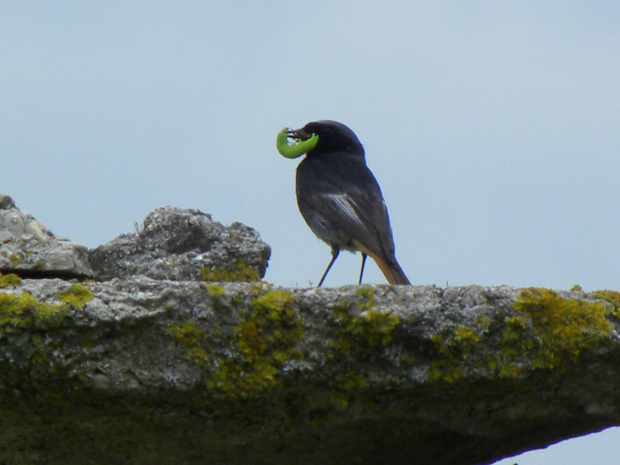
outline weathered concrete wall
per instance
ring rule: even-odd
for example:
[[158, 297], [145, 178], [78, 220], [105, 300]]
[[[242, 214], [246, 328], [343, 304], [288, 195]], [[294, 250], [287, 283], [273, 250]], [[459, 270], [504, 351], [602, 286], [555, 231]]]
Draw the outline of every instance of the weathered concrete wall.
[[[175, 253], [189, 278], [176, 280], [150, 278], [133, 272], [131, 260], [117, 267], [97, 248], [106, 269], [126, 274], [97, 281], [55, 279], [22, 279], [4, 269], [0, 283], [0, 463], [13, 464], [247, 464], [480, 464], [620, 423], [620, 294], [606, 291], [591, 293], [496, 287], [351, 286], [335, 289], [283, 289], [258, 280], [267, 264], [256, 259], [267, 252], [249, 227], [236, 226], [251, 243], [243, 261], [236, 260], [232, 248], [219, 240], [201, 241], [199, 230], [212, 221], [199, 212], [168, 209], [170, 215], [199, 219], [165, 237], [163, 226], [149, 243], [143, 232], [122, 236], [121, 246], [135, 251], [137, 261], [154, 256], [158, 273], [174, 266]], [[174, 243], [174, 238], [194, 237], [189, 247]], [[247, 282], [203, 282], [196, 279], [240, 279]], [[110, 255], [121, 256], [116, 242]], [[219, 266], [214, 249], [225, 259]], [[156, 224], [184, 224], [162, 220]]]
[[[259, 283], [209, 283], [158, 281], [142, 279], [76, 284], [57, 279], [25, 280], [0, 291], [1, 436], [0, 459], [8, 463], [17, 450], [31, 463], [61, 463], [64, 457], [75, 463], [92, 463], [93, 456], [126, 463], [365, 463], [466, 464], [485, 463], [510, 454], [619, 423], [620, 349], [616, 306], [588, 295], [531, 289], [465, 287], [444, 289], [432, 287], [355, 286], [337, 289], [282, 289]], [[615, 300], [616, 294], [600, 295]]]

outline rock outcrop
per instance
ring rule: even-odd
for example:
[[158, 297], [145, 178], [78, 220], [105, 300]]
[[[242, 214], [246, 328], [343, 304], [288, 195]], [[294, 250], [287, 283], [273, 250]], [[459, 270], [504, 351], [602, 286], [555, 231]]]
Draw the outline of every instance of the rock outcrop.
[[150, 213], [135, 233], [123, 234], [106, 244], [89, 251], [86, 247], [64, 238], [57, 237], [29, 214], [19, 210], [10, 196], [0, 194], [0, 272], [7, 273], [13, 272], [25, 277], [94, 278], [101, 280], [142, 276], [160, 280], [191, 281], [255, 281], [264, 277], [271, 251], [269, 246], [260, 239], [259, 235], [254, 229], [236, 222], [227, 227], [211, 219], [210, 215], [195, 210], [172, 207], [162, 207]]
[[75, 243], [65, 238], [56, 237], [39, 222], [29, 214], [19, 210], [11, 197], [0, 193], [0, 272], [19, 272], [22, 276], [41, 277], [59, 277], [70, 278], [79, 277], [86, 278], [95, 276], [88, 262], [87, 249], [83, 245]]
[[[0, 277], [0, 464], [96, 464], [183, 464], [481, 464], [620, 423], [620, 293], [605, 291], [592, 293], [497, 287], [349, 286], [336, 289], [285, 289], [263, 282], [223, 282], [237, 277], [256, 278], [247, 269], [261, 270], [254, 258], [266, 253], [258, 245], [238, 263], [232, 248], [224, 246], [200, 263], [210, 263], [197, 275], [222, 282], [198, 282], [191, 252], [209, 218], [200, 216], [199, 226], [172, 219], [192, 212], [167, 209], [149, 215], [161, 217], [153, 243], [179, 253], [183, 274], [164, 274], [176, 262], [162, 260], [151, 246], [143, 255], [153, 257], [154, 276], [188, 277], [174, 281], [140, 275], [147, 266], [122, 263], [115, 268], [102, 247], [95, 251], [101, 264], [91, 268], [122, 276], [93, 282], [55, 278], [22, 279], [11, 273]], [[127, 251], [137, 249], [144, 231], [118, 240]], [[169, 245], [178, 237], [192, 246]], [[243, 235], [257, 238], [251, 230], [238, 226]], [[228, 258], [223, 265], [213, 261], [216, 255]]]
[[189, 280], [228, 281], [255, 281], [261, 279], [265, 274], [271, 251], [269, 246], [260, 240], [258, 233], [253, 229], [236, 222], [227, 227], [211, 219], [210, 215], [197, 211], [164, 206], [152, 212], [145, 218], [142, 228], [134, 234], [124, 234], [110, 242], [89, 252], [91, 265], [99, 279], [124, 278], [143, 276], [161, 280], [185, 281]]

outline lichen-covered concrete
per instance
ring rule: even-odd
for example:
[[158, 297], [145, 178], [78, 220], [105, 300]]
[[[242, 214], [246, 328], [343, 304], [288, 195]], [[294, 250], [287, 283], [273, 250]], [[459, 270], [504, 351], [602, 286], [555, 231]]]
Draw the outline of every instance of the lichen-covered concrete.
[[595, 294], [501, 287], [352, 286], [335, 289], [283, 289], [264, 283], [209, 283], [136, 279], [73, 283], [58, 279], [16, 280], [0, 289], [0, 463], [259, 464], [297, 463], [312, 464], [486, 464], [498, 458], [620, 423], [620, 356], [618, 294], [607, 291]]
[[339, 288], [283, 289], [262, 281], [271, 249], [254, 230], [237, 222], [225, 227], [200, 211], [165, 206], [149, 214], [140, 228], [91, 251], [54, 236], [28, 214], [18, 210], [10, 196], [0, 196], [0, 464], [184, 464], [299, 464], [466, 465], [480, 464], [620, 423], [620, 293], [608, 290], [586, 293], [577, 286], [569, 292], [538, 288], [359, 285]]

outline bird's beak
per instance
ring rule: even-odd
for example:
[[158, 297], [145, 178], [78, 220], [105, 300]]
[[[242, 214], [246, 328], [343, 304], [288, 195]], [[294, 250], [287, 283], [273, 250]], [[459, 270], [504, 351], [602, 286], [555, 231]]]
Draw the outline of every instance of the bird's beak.
[[[302, 129], [293, 130], [289, 128], [283, 128], [278, 134], [276, 144], [278, 152], [283, 156], [287, 158], [296, 158], [313, 149], [316, 145], [318, 141], [318, 135], [309, 133]], [[290, 143], [289, 139], [294, 142]]]
[[311, 138], [313, 134], [307, 132], [303, 129], [299, 129], [295, 130], [288, 129], [287, 132], [287, 136], [291, 139], [293, 139], [299, 141], [303, 141], [307, 140]]

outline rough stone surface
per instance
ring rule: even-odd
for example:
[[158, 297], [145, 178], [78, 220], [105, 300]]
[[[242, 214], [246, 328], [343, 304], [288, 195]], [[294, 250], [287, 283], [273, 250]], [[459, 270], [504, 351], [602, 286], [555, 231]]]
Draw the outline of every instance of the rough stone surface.
[[270, 247], [260, 239], [259, 235], [254, 229], [236, 222], [227, 227], [211, 219], [210, 215], [198, 211], [173, 207], [163, 207], [151, 212], [145, 219], [141, 230], [134, 234], [123, 234], [112, 241], [89, 252], [91, 264], [98, 277], [105, 279], [143, 276], [163, 280], [195, 280], [203, 278], [205, 272], [213, 274], [213, 279], [207, 280], [248, 281], [257, 280], [264, 276], [270, 254]]
[[353, 286], [334, 289], [280, 289], [265, 283], [210, 283], [164, 281], [140, 278], [78, 284], [56, 279], [13, 281], [0, 291], [0, 463], [249, 464], [479, 464], [620, 423], [620, 294], [610, 292], [586, 293], [500, 287]]
[[93, 277], [94, 275], [89, 265], [86, 247], [65, 238], [56, 237], [39, 222], [29, 214], [21, 211], [16, 207], [12, 198], [7, 195], [0, 194], [0, 272], [16, 272], [23, 276], [40, 276]]
[[10, 196], [0, 194], [0, 272], [18, 274], [23, 277], [48, 277], [109, 279], [142, 276], [163, 280], [250, 281], [260, 280], [265, 274], [271, 250], [254, 229], [236, 222], [227, 227], [211, 219], [210, 215], [194, 210], [171, 207], [160, 208], [152, 212], [145, 218], [141, 230], [132, 234], [124, 234], [106, 244], [89, 251], [83, 245], [55, 236], [29, 214], [19, 210]]
[[[0, 197], [0, 286], [0, 464], [232, 464], [294, 464], [479, 465], [564, 439], [620, 424], [620, 292], [607, 291], [585, 293], [578, 288], [570, 292], [536, 288], [484, 287], [349, 286], [337, 289], [283, 289], [258, 281], [264, 274], [270, 250], [254, 230], [238, 223], [225, 227], [199, 211], [165, 207], [149, 213], [140, 232], [123, 235], [87, 254], [83, 247], [55, 237], [31, 216], [18, 210], [10, 196]], [[74, 278], [94, 275], [102, 282], [82, 282]]]

